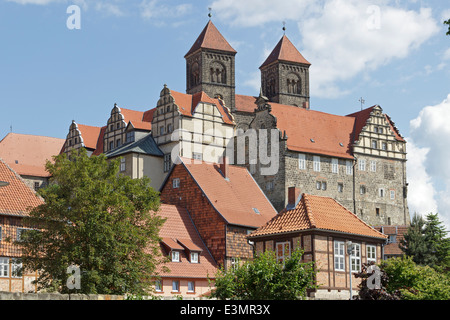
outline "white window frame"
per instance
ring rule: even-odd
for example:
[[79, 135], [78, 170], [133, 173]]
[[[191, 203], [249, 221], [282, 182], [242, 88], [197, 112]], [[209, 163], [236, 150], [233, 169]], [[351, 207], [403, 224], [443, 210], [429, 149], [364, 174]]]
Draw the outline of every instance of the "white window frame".
[[172, 180], [173, 186], [174, 190], [175, 188], [179, 188], [180, 186], [180, 178], [175, 178]]
[[361, 245], [357, 243], [353, 243], [352, 246], [352, 253], [350, 258], [351, 262], [351, 272], [360, 272], [361, 268]]
[[190, 262], [193, 263], [199, 263], [199, 253], [197, 252], [191, 252], [190, 255]]
[[321, 170], [321, 161], [320, 156], [313, 156], [313, 170], [316, 172], [320, 172]]
[[345, 271], [345, 243], [342, 241], [336, 241], [335, 239], [334, 244], [334, 267], [335, 271]]
[[28, 231], [26, 230], [30, 230], [31, 229], [23, 228], [18, 227], [16, 231], [16, 241], [19, 242], [22, 240], [21, 237], [21, 235], [22, 233]]
[[120, 163], [120, 171], [123, 172], [126, 170], [126, 160], [125, 158], [121, 158]]
[[374, 245], [366, 245], [366, 250], [367, 260], [368, 264], [370, 262], [375, 262], [376, 264], [376, 246]]
[[390, 190], [390, 198], [391, 200], [395, 200], [395, 190]]
[[370, 168], [371, 172], [376, 172], [376, 166], [377, 168], [376, 161], [372, 160], [371, 160], [370, 163]]
[[305, 170], [306, 168], [306, 158], [305, 154], [300, 154], [302, 153], [298, 154], [298, 166], [300, 170]]
[[180, 292], [180, 281], [178, 280], [172, 280], [172, 291], [170, 292]]
[[346, 174], [348, 175], [352, 175], [353, 173], [353, 164], [351, 160], [346, 160]]
[[188, 281], [187, 290], [188, 293], [194, 293], [195, 291], [195, 281]]
[[9, 276], [9, 258], [4, 257], [0, 257], [0, 278], [5, 277], [3, 278], [8, 278]]
[[14, 278], [22, 278], [23, 272], [23, 265], [21, 261], [21, 259], [14, 258], [12, 259], [11, 260], [11, 277]]
[[359, 170], [362, 171], [366, 171], [366, 160], [364, 159], [359, 159]]
[[180, 262], [180, 252], [175, 250], [172, 250], [171, 253], [171, 261], [174, 262]]
[[332, 167], [331, 165], [332, 169], [332, 173], [337, 173], [335, 174], [339, 173], [339, 168], [338, 164], [339, 162], [337, 158], [332, 158], [331, 161]]
[[378, 149], [378, 142], [377, 140], [373, 140], [372, 139], [371, 144], [372, 149]]
[[162, 292], [162, 280], [155, 280], [155, 291], [158, 292]]
[[[276, 242], [276, 247], [275, 245], [276, 250], [277, 260], [279, 262], [283, 262], [283, 264], [285, 260], [290, 257], [291, 251], [290, 247], [290, 243], [289, 241], [285, 241], [283, 242]], [[281, 254], [280, 255], [279, 246], [281, 246], [282, 250]], [[286, 248], [288, 249], [287, 251], [286, 253]]]

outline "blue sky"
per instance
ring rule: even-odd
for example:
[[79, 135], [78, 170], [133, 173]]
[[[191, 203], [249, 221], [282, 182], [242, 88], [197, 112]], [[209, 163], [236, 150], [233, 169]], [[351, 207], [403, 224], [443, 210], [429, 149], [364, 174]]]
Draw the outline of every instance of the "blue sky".
[[[0, 139], [8, 133], [11, 125], [13, 132], [65, 138], [72, 120], [89, 125], [104, 126], [114, 102], [125, 108], [147, 110], [154, 107], [164, 84], [176, 91], [185, 92], [185, 65], [184, 56], [208, 21], [208, 7], [212, 8], [212, 21], [236, 50], [236, 93], [258, 95], [260, 77], [258, 68], [282, 36], [282, 21], [286, 23], [286, 34], [311, 64], [311, 109], [342, 115], [360, 110], [360, 97], [364, 98], [366, 107], [378, 104], [389, 114], [402, 134], [408, 141], [408, 179], [410, 183], [409, 201], [411, 213], [417, 211], [423, 214], [439, 211], [443, 219], [450, 225], [450, 156], [446, 143], [450, 141], [450, 77], [450, 40], [442, 21], [450, 18], [450, 5], [448, 1], [356, 0], [286, 0], [277, 2], [270, 0], [209, 0], [185, 1], [165, 0], [0, 0], [0, 111]], [[71, 30], [66, 26], [71, 14], [66, 11], [71, 4], [80, 7], [81, 28]]]

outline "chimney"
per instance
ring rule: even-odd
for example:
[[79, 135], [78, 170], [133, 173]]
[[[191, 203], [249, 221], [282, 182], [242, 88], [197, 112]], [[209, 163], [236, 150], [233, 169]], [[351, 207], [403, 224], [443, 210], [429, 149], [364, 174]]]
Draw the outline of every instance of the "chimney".
[[227, 156], [222, 156], [220, 160], [220, 169], [224, 178], [227, 180], [229, 180], [229, 160]]
[[299, 189], [295, 187], [289, 187], [288, 192], [288, 208], [290, 209], [294, 207], [298, 198], [300, 195], [300, 189]]

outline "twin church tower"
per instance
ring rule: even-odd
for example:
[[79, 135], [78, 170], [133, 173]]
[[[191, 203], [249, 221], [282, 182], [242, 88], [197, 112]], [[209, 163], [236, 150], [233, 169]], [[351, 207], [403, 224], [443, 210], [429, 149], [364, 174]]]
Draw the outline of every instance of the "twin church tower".
[[[235, 90], [235, 56], [237, 52], [231, 46], [210, 20], [185, 56], [186, 62], [186, 93], [193, 94], [203, 91], [213, 98], [218, 98], [223, 100], [225, 104], [232, 112], [236, 111]], [[309, 109], [309, 68], [311, 64], [304, 58], [287, 37], [283, 36], [268, 57], [260, 67], [261, 73], [261, 86], [262, 94], [271, 102], [296, 106]]]

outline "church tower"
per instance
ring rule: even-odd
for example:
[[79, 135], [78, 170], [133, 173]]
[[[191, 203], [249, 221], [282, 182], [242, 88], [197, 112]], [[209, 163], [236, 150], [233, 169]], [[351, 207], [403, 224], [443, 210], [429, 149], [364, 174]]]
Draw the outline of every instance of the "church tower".
[[236, 52], [220, 33], [213, 23], [210, 20], [205, 27], [191, 48], [185, 56], [186, 62], [186, 93], [193, 94], [203, 91], [212, 98], [219, 98], [223, 100], [228, 108], [233, 112], [235, 108], [235, 56]]
[[311, 64], [306, 60], [291, 42], [285, 34], [281, 39], [266, 60], [260, 67], [261, 75], [261, 86], [264, 95], [272, 102], [288, 105], [293, 105], [309, 109], [309, 103], [310, 99], [309, 90], [309, 68]]

